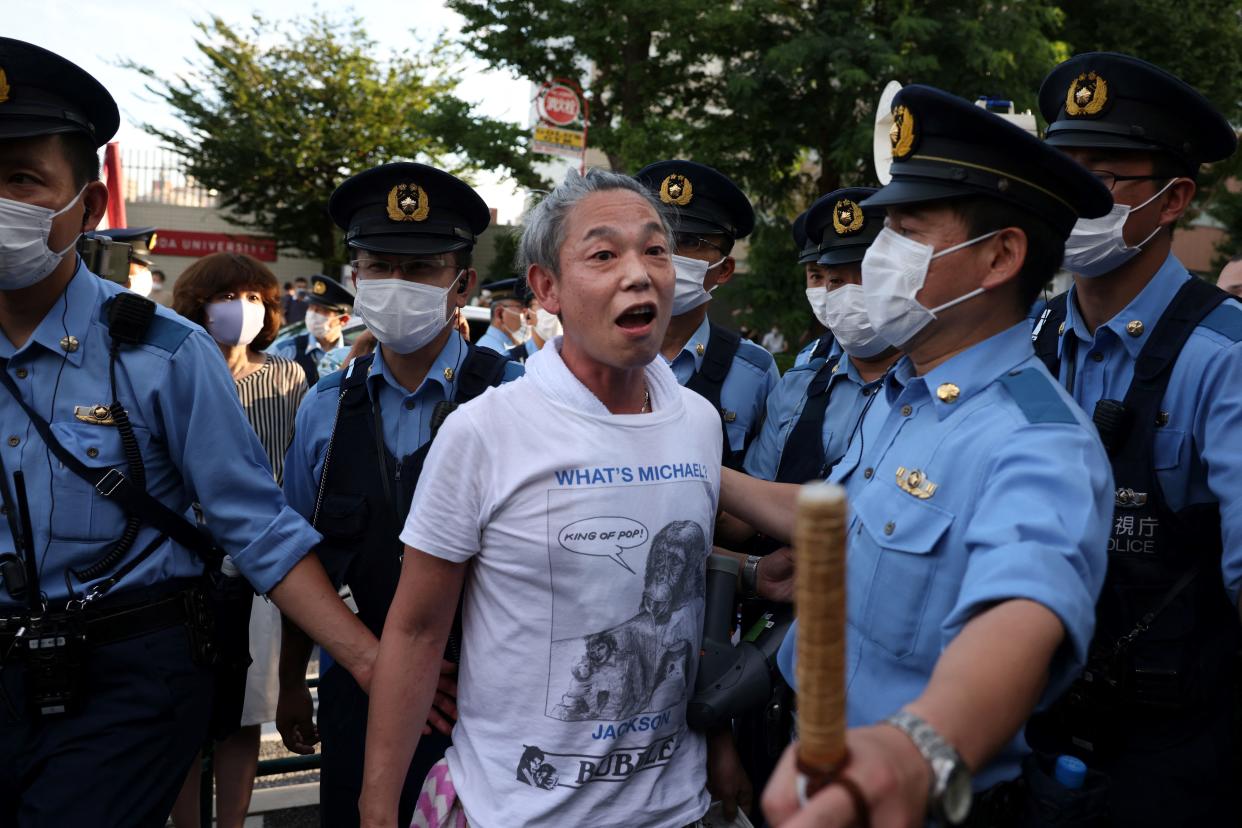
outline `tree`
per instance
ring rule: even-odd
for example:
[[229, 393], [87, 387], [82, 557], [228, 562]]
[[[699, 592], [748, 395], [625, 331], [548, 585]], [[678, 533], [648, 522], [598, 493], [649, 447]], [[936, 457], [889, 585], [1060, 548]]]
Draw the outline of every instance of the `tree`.
[[[859, 0], [735, 0], [727, 5], [680, 0], [448, 0], [466, 20], [461, 44], [493, 66], [511, 69], [535, 81], [563, 75], [582, 76], [592, 115], [590, 143], [605, 152], [613, 168], [631, 172], [654, 160], [683, 156], [713, 165], [740, 183], [758, 207], [761, 230], [752, 237], [750, 261], [789, 262], [787, 270], [740, 278], [720, 291], [748, 308], [743, 321], [777, 322], [785, 331], [801, 330], [809, 318], [787, 228], [790, 219], [817, 195], [843, 185], [870, 182], [871, 122], [881, 88], [890, 79], [929, 82], [970, 96], [983, 92], [1029, 90], [1019, 101], [1031, 106], [1039, 76], [1061, 53], [1050, 37], [1061, 17], [1054, 4], [1029, 0], [1001, 8], [992, 0], [904, 0], [900, 3]], [[782, 254], [764, 255], [763, 244], [779, 244]]]
[[132, 61], [125, 64], [148, 79], [147, 89], [168, 104], [184, 126], [184, 132], [143, 125], [184, 159], [186, 174], [219, 193], [227, 221], [274, 236], [284, 250], [321, 260], [324, 272], [333, 273], [344, 257], [339, 231], [326, 212], [329, 195], [344, 178], [379, 164], [396, 160], [419, 160], [465, 175], [482, 167], [505, 169], [526, 187], [543, 184], [532, 170], [523, 132], [515, 125], [480, 117], [453, 94], [456, 82], [448, 78], [454, 56], [443, 42], [416, 55], [402, 53], [383, 63], [373, 56], [376, 44], [367, 38], [360, 21], [337, 22], [324, 15], [305, 17], [294, 23], [270, 22], [256, 15], [246, 31], [236, 29], [218, 17], [197, 25], [201, 35], [195, 42], [200, 59], [186, 76], [168, 79]]

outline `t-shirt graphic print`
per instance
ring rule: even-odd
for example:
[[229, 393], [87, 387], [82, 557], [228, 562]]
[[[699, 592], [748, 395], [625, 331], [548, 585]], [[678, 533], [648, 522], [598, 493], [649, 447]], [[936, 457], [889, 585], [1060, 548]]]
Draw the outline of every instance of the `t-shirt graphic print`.
[[447, 762], [471, 826], [573, 825], [681, 828], [706, 812], [704, 740], [686, 727], [686, 709], [694, 684], [703, 624], [706, 558], [711, 549], [720, 471], [720, 417], [703, 399], [679, 386], [660, 359], [646, 369], [654, 413], [612, 416], [567, 371], [555, 350], [545, 348], [527, 362], [527, 377], [488, 392], [450, 415], [433, 447], [401, 539], [416, 549], [451, 560], [470, 561], [463, 602], [463, 643], [458, 695], [459, 716]]

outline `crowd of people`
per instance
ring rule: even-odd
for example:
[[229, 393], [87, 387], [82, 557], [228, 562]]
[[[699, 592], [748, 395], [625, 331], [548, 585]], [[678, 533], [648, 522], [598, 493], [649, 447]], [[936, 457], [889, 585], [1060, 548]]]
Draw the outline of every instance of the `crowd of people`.
[[[282, 286], [264, 265], [242, 254], [211, 254], [179, 276], [167, 307], [90, 272], [73, 250], [108, 201], [96, 153], [120, 122], [112, 95], [74, 63], [30, 43], [0, 39], [0, 495], [0, 827], [197, 825], [198, 753], [213, 741], [220, 825], [241, 825], [248, 809], [262, 723], [274, 720], [289, 750], [321, 753], [320, 814], [324, 826], [780, 826], [1230, 825], [1238, 822], [1242, 797], [1235, 759], [1242, 539], [1242, 302], [1242, 261], [1229, 263], [1217, 287], [1189, 273], [1171, 252], [1173, 230], [1194, 199], [1200, 166], [1230, 157], [1238, 136], [1207, 99], [1163, 69], [1126, 55], [1088, 52], [1056, 66], [1039, 89], [1043, 139], [955, 95], [914, 83], [892, 98], [888, 183], [824, 193], [795, 221], [791, 257], [803, 265], [808, 309], [824, 330], [781, 376], [771, 355], [787, 346], [775, 327], [760, 345], [709, 318], [713, 290], [739, 276], [733, 248], [755, 228], [755, 209], [739, 185], [707, 164], [668, 158], [635, 172], [573, 171], [524, 217], [518, 278], [490, 285], [490, 328], [472, 343], [460, 313], [480, 287], [471, 252], [491, 217], [482, 197], [453, 174], [417, 162], [390, 162], [348, 177], [331, 195], [327, 212], [345, 236], [349, 288], [321, 275]], [[826, 787], [810, 792], [796, 760], [797, 622], [774, 651], [765, 700], [709, 726], [695, 724], [711, 556], [734, 560], [741, 619], [713, 637], [758, 635], [792, 601], [794, 504], [801, 484], [828, 479], [848, 494], [846, 761]], [[1045, 289], [1060, 267], [1074, 274], [1070, 291], [1050, 298]], [[316, 643], [320, 647], [318, 706], [305, 680]], [[306, 332], [272, 345], [282, 324], [301, 319]]]

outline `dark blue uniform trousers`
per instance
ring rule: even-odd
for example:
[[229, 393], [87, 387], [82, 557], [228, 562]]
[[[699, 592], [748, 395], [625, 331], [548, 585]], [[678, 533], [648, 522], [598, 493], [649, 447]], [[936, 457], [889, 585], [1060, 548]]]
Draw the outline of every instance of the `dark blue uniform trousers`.
[[[359, 824], [358, 802], [362, 787], [368, 707], [367, 697], [346, 669], [334, 664], [322, 674], [319, 689], [318, 726], [322, 743], [320, 798], [321, 825], [325, 828], [356, 828]], [[421, 787], [431, 767], [442, 758], [452, 740], [436, 731], [421, 737], [406, 777], [399, 804], [398, 826], [410, 824]]]
[[206, 739], [212, 699], [212, 673], [193, 662], [188, 633], [181, 625], [94, 648], [84, 654], [85, 703], [76, 714], [40, 718], [27, 715], [24, 691], [25, 667], [19, 662], [3, 667], [0, 678], [8, 703], [0, 702], [0, 828], [63, 828], [88, 825], [97, 828], [163, 828], [193, 758]]

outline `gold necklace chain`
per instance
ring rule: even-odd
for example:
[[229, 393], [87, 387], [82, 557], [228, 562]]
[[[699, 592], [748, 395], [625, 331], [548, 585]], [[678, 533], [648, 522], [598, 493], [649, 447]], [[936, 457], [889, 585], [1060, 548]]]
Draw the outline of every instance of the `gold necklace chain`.
[[647, 413], [651, 412], [650, 395], [649, 390], [645, 388], [644, 391], [644, 399], [643, 404], [640, 410], [640, 413]]

